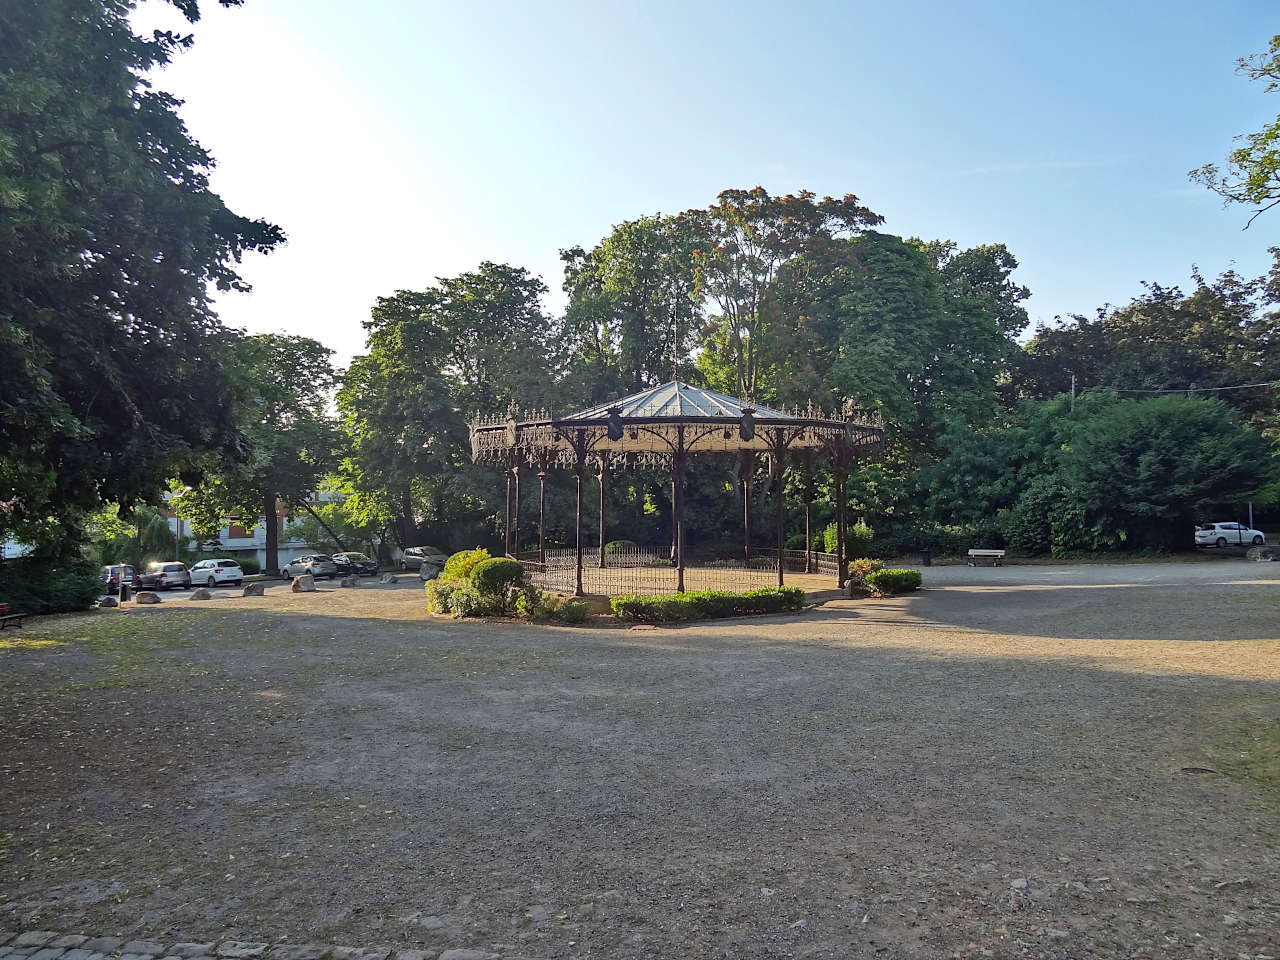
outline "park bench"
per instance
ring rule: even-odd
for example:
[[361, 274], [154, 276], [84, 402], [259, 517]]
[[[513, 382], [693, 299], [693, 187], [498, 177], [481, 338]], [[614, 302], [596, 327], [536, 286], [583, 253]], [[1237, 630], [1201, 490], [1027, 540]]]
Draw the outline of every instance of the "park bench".
[[19, 628], [21, 628], [25, 614], [19, 613], [11, 613], [10, 605], [6, 603], [0, 603], [0, 630], [4, 629], [11, 624]]
[[1002, 561], [1005, 556], [1006, 551], [1002, 549], [969, 549], [967, 565], [972, 566], [977, 566], [979, 560], [986, 559], [992, 560], [992, 566], [1000, 566]]

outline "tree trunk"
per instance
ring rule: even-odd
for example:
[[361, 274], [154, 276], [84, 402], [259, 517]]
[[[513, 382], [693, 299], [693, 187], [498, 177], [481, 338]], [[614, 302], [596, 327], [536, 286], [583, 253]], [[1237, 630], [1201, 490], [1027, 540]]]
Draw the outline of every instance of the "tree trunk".
[[265, 550], [264, 572], [270, 574], [278, 572], [280, 568], [278, 544], [279, 524], [276, 496], [274, 492], [267, 492], [264, 496]]

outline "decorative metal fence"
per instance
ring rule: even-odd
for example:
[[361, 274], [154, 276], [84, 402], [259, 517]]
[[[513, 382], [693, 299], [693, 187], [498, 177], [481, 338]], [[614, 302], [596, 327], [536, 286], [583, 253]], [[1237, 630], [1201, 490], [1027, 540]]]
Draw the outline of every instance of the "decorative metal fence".
[[[583, 553], [583, 588], [585, 593], [612, 596], [623, 594], [657, 594], [677, 592], [677, 572], [665, 550], [649, 548], [632, 548], [606, 553], [604, 567], [599, 566], [599, 553], [597, 548]], [[714, 590], [737, 591], [777, 585], [777, 551], [763, 551], [749, 558], [715, 559], [690, 558], [685, 570], [685, 591]], [[573, 593], [576, 587], [576, 550], [556, 548], [545, 551], [544, 559], [539, 562], [537, 550], [518, 554], [531, 581], [544, 589], [562, 593]], [[836, 557], [832, 554], [814, 553], [810, 574], [835, 578], [837, 571]], [[806, 551], [783, 551], [784, 572], [804, 574], [806, 566]]]

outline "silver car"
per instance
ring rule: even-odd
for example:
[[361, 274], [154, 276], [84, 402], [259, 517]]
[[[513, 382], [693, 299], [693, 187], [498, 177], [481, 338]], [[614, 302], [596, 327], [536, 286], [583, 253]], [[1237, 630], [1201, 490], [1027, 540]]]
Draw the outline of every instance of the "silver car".
[[297, 576], [309, 574], [318, 579], [325, 577], [334, 578], [337, 574], [337, 566], [331, 557], [324, 555], [306, 555], [294, 559], [281, 568], [281, 574], [286, 580], [290, 580]]

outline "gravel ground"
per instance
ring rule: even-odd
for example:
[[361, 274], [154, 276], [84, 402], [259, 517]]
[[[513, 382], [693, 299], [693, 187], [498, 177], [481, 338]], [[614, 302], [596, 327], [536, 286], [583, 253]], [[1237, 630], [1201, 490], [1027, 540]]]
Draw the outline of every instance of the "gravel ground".
[[1, 636], [0, 926], [160, 939], [376, 943], [436, 952], [465, 947], [509, 957], [1280, 957], [1280, 798], [1238, 763], [1246, 739], [1280, 723], [1280, 566], [1240, 562], [1110, 567], [930, 568], [925, 592], [904, 600], [838, 600], [800, 615], [664, 628], [552, 627], [425, 620], [417, 583], [202, 602], [167, 595], [159, 606], [40, 620]]

